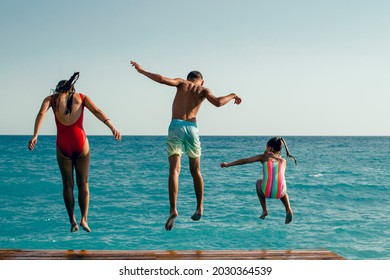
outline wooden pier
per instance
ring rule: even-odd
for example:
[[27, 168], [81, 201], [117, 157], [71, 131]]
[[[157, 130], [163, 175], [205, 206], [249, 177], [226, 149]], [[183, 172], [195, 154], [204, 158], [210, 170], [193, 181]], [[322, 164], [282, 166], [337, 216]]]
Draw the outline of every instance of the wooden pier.
[[343, 260], [343, 257], [325, 249], [313, 250], [182, 250], [178, 251], [174, 250], [26, 250], [0, 249], [0, 260]]

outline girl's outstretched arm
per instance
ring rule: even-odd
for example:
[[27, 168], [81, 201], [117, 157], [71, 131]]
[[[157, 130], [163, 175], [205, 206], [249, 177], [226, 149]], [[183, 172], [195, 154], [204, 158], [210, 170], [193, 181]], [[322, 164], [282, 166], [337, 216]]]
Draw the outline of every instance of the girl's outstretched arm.
[[253, 157], [240, 159], [229, 163], [224, 162], [219, 165], [223, 168], [239, 165], [242, 165], [255, 162], [262, 161], [263, 161], [264, 155], [262, 154], [263, 155], [258, 155]]
[[34, 130], [34, 134], [30, 141], [29, 142], [28, 146], [29, 150], [33, 151], [35, 147], [37, 142], [39, 131], [47, 111], [51, 106], [51, 96], [47, 96], [43, 101], [40, 109], [37, 115], [35, 122]]
[[90, 112], [95, 115], [95, 117], [102, 121], [105, 125], [109, 127], [112, 132], [112, 133], [116, 140], [120, 141], [122, 137], [119, 131], [118, 131], [110, 120], [105, 113], [94, 104], [90, 97], [86, 96], [85, 97], [85, 105]]

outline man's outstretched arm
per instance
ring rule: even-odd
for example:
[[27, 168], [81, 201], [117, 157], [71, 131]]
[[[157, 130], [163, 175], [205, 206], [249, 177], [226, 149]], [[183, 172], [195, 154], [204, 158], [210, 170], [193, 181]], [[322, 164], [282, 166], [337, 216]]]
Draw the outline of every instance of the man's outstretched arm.
[[217, 107], [220, 107], [226, 104], [233, 99], [235, 100], [234, 103], [238, 105], [239, 104], [242, 102], [241, 98], [234, 93], [231, 93], [225, 96], [219, 97], [214, 96], [210, 90], [206, 88], [204, 94], [207, 100], [212, 104]]
[[180, 85], [180, 84], [183, 80], [179, 78], [174, 79], [165, 77], [159, 74], [149, 72], [144, 70], [138, 63], [134, 61], [130, 61], [131, 65], [140, 73], [144, 75], [152, 80], [156, 82], [170, 86], [174, 86], [176, 87]]

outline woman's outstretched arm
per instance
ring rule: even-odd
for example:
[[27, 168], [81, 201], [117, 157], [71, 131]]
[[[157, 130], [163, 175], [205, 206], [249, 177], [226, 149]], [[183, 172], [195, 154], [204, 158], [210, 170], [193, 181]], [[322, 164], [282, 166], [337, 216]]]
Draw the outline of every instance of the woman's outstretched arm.
[[116, 140], [120, 141], [122, 137], [120, 133], [115, 127], [114, 125], [104, 112], [95, 105], [90, 97], [86, 96], [85, 97], [85, 105], [90, 112], [95, 115], [95, 117], [102, 121], [107, 127], [109, 127], [112, 132], [112, 133]]
[[47, 111], [51, 106], [51, 96], [47, 96], [43, 101], [40, 109], [37, 115], [35, 122], [34, 128], [34, 132], [33, 136], [29, 142], [28, 146], [29, 150], [34, 150], [35, 147], [37, 142], [39, 131]]

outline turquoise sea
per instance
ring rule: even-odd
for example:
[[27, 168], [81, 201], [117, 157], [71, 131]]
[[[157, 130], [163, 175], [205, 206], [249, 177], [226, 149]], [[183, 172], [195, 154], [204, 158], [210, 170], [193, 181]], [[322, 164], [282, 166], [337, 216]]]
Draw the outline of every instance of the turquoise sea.
[[[390, 259], [390, 137], [285, 137], [291, 151], [299, 161], [296, 167], [292, 161], [288, 162], [286, 176], [291, 204], [295, 214], [293, 223], [284, 225], [285, 212], [280, 200], [268, 200], [269, 215], [266, 220], [260, 220], [261, 209], [255, 191], [255, 181], [261, 177], [261, 165], [257, 163], [223, 169], [219, 167], [220, 162], [256, 155], [264, 150], [265, 144], [270, 137], [257, 136], [202, 136], [202, 172], [205, 183], [205, 212], [201, 221], [193, 222], [190, 218], [195, 209], [195, 197], [188, 168], [188, 159], [183, 156], [179, 190], [178, 210], [181, 215], [176, 219], [175, 228], [170, 232], [165, 231], [164, 226], [169, 210], [167, 187], [168, 165], [165, 149], [166, 136], [125, 136], [119, 144], [110, 136], [89, 136], [91, 151], [90, 190], [91, 195], [89, 221], [92, 232], [88, 234], [82, 230], [72, 235], [62, 198], [62, 184], [55, 156], [55, 136], [40, 136], [36, 150], [30, 152], [27, 148], [28, 136], [0, 136], [0, 248], [7, 249], [163, 250], [275, 249], [315, 249], [326, 248], [348, 259]], [[80, 217], [77, 207], [76, 216]]]

